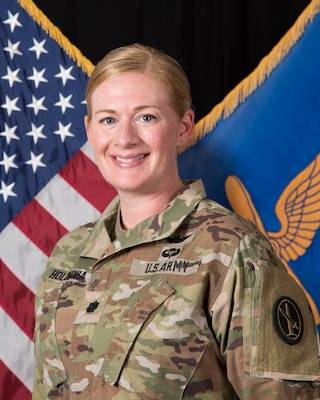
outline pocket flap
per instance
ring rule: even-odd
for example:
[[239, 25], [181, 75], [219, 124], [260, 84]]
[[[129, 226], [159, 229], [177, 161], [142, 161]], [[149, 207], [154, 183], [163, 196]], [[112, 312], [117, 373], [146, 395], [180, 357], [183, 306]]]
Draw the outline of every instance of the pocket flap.
[[144, 288], [144, 292], [138, 301], [130, 308], [128, 312], [124, 314], [118, 326], [115, 330], [109, 347], [106, 353], [104, 362], [100, 371], [99, 375], [103, 376], [106, 381], [114, 385], [118, 379], [130, 349], [134, 342], [145, 321], [149, 318], [150, 314], [160, 306], [168, 298], [175, 293], [175, 290], [162, 279], [157, 277], [153, 277], [155, 278], [150, 280], [150, 284]]

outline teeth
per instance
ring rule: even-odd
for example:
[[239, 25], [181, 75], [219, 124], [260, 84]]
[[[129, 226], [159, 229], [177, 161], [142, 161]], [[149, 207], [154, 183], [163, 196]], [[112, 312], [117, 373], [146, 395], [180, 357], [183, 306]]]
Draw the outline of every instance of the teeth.
[[115, 157], [116, 160], [123, 163], [129, 163], [143, 158], [144, 156], [142, 155], [140, 155], [135, 157], [129, 158], [127, 158]]

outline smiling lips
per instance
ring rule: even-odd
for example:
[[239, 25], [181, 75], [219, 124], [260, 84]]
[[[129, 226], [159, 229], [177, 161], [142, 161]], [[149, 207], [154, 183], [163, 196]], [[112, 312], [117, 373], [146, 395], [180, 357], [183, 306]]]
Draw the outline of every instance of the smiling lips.
[[144, 155], [139, 155], [134, 157], [126, 158], [114, 156], [114, 159], [118, 162], [124, 164], [128, 164], [132, 163], [136, 161], [138, 161], [147, 156], [143, 154]]

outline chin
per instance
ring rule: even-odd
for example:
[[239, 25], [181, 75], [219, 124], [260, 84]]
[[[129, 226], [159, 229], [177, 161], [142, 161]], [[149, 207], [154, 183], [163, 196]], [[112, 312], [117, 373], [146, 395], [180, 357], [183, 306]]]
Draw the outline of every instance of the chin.
[[140, 184], [135, 180], [133, 179], [128, 182], [110, 182], [111, 185], [115, 187], [117, 191], [128, 192], [132, 192], [132, 193], [141, 191], [141, 189], [145, 186]]

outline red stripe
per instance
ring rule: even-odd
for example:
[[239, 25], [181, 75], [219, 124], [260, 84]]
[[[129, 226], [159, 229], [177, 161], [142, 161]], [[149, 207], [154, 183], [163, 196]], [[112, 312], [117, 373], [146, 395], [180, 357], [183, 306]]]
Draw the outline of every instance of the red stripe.
[[60, 238], [68, 232], [62, 225], [35, 200], [33, 199], [15, 218], [12, 222], [39, 248], [48, 256], [50, 255], [55, 245]]
[[31, 400], [31, 393], [17, 377], [9, 370], [5, 364], [0, 360], [0, 399], [5, 400], [5, 399], [16, 400]]
[[95, 163], [90, 160], [82, 151], [78, 151], [75, 155], [65, 166], [60, 172], [60, 176], [62, 177], [77, 191], [100, 212], [104, 210], [108, 204], [116, 195], [116, 190], [104, 180]]
[[[6, 266], [0, 258], [0, 291], [1, 295], [0, 300], [0, 304], [4, 310], [14, 321], [27, 336], [32, 340], [34, 328], [34, 295]], [[29, 273], [32, 273], [31, 268]]]

